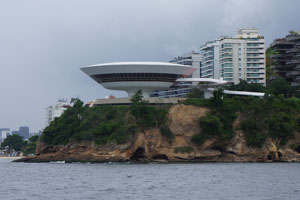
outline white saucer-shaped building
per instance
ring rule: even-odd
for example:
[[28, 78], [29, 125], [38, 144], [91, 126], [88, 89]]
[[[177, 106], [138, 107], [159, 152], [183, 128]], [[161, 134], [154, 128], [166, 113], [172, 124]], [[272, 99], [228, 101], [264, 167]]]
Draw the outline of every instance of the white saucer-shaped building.
[[144, 97], [149, 97], [150, 92], [157, 90], [164, 90], [169, 88], [179, 78], [187, 77], [193, 73], [197, 69], [190, 66], [169, 63], [159, 62], [116, 62], [114, 63], [109, 63], [93, 65], [81, 68], [81, 70], [105, 88], [112, 90], [118, 90], [127, 91], [129, 98], [137, 91], [142, 89]]

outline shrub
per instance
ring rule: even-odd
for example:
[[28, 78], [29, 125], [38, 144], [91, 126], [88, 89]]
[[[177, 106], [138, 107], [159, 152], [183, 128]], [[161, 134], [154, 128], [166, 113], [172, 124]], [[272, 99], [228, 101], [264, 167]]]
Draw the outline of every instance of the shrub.
[[206, 138], [203, 134], [197, 133], [199, 134], [195, 134], [193, 135], [191, 140], [192, 142], [193, 143], [199, 146], [203, 144], [205, 142]]
[[247, 120], [242, 122], [241, 123], [241, 128], [245, 135], [246, 139], [246, 143], [248, 146], [257, 147], [261, 147], [265, 141], [267, 137], [267, 135], [263, 132], [265, 127], [263, 127], [258, 123], [254, 120]]
[[157, 108], [154, 106], [149, 105], [145, 104], [148, 103], [142, 99], [142, 92], [139, 90], [136, 94], [131, 97], [131, 100], [132, 104], [130, 107], [131, 114], [135, 117], [136, 120], [138, 125], [143, 128], [148, 128], [160, 126], [165, 125], [167, 121], [167, 118], [168, 110], [163, 108]]
[[211, 114], [209, 114], [200, 119], [200, 126], [202, 129], [203, 134], [207, 137], [205, 138], [213, 138], [213, 137], [221, 135], [221, 134], [223, 131], [223, 125], [221, 122], [219, 117], [215, 115]]
[[78, 101], [76, 101], [73, 107], [65, 111], [61, 117], [55, 119], [44, 131], [42, 135], [43, 141], [51, 145], [66, 144], [72, 141], [76, 142], [85, 141], [94, 141], [96, 144], [101, 145], [105, 144], [108, 142], [113, 142], [119, 144], [126, 143], [137, 130], [137, 126], [130, 116], [129, 106], [112, 106], [108, 105], [90, 108], [91, 107], [79, 107], [83, 105]]
[[167, 138], [170, 144], [172, 144], [175, 139], [175, 135], [173, 134], [169, 128], [165, 127], [161, 127], [160, 130], [160, 131], [162, 135], [163, 136]]
[[210, 104], [208, 99], [193, 98], [189, 98], [184, 101], [183, 102], [184, 105], [192, 105], [200, 107], [208, 107], [209, 105]]
[[38, 141], [39, 136], [35, 135], [37, 136], [33, 136], [28, 139], [28, 142], [26, 146], [25, 145], [24, 154], [26, 155], [30, 154], [34, 154], [36, 149], [37, 139]]
[[269, 127], [269, 134], [272, 138], [279, 139], [280, 141], [279, 145], [284, 145], [289, 140], [287, 139], [293, 138], [293, 133], [295, 126], [293, 119], [287, 114], [283, 112], [278, 112], [280, 113], [275, 113], [269, 121], [268, 123]]
[[185, 146], [181, 147], [177, 147], [174, 149], [174, 153], [190, 153], [194, 151], [193, 147], [189, 146]]
[[213, 107], [218, 108], [222, 106], [223, 104], [224, 92], [222, 88], [220, 88], [218, 89], [213, 91], [213, 96], [214, 97], [210, 98], [210, 102]]

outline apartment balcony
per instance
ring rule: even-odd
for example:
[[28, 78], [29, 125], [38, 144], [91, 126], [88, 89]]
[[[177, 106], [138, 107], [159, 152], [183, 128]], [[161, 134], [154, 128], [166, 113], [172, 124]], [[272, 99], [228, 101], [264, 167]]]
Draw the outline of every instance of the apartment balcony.
[[300, 59], [294, 59], [290, 60], [287, 60], [286, 63], [287, 65], [300, 64]]
[[224, 51], [222, 52], [221, 50], [220, 55], [221, 56], [227, 54], [232, 55], [232, 51]]
[[292, 82], [291, 85], [292, 87], [296, 87], [300, 86], [300, 83], [296, 82]]
[[291, 41], [300, 40], [300, 35], [293, 35], [291, 34], [286, 36], [286, 41]]
[[224, 46], [226, 47], [221, 47], [220, 49], [221, 51], [227, 49], [231, 49], [232, 51], [232, 46]]
[[269, 57], [272, 59], [281, 58], [285, 58], [285, 55], [283, 54], [273, 54]]
[[294, 48], [286, 50], [286, 53], [299, 53], [300, 52], [300, 48]]
[[286, 74], [286, 76], [295, 76], [300, 75], [300, 71], [287, 71]]
[[297, 70], [300, 70], [300, 64], [295, 66]]
[[274, 70], [275, 69], [283, 69], [286, 67], [283, 65], [272, 65], [271, 64], [270, 69]]
[[281, 45], [286, 46], [292, 46], [295, 44], [293, 42], [287, 41], [284, 39], [278, 39], [274, 40], [271, 44], [270, 47], [273, 48], [276, 46], [283, 46]]
[[220, 59], [228, 58], [232, 58], [232, 54], [224, 54], [226, 55], [222, 55], [221, 54]]

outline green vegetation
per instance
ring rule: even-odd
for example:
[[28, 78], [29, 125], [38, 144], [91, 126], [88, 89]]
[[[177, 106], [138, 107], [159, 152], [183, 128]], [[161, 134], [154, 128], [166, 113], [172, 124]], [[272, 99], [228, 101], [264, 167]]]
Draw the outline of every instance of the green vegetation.
[[224, 94], [222, 89], [218, 89], [220, 90], [215, 90], [211, 99], [207, 100], [207, 103], [206, 103], [211, 110], [211, 113], [201, 118], [199, 124], [202, 130], [202, 132], [194, 135], [192, 138], [192, 142], [197, 145], [200, 145], [204, 143], [206, 139], [217, 138], [220, 142], [227, 141], [231, 139], [233, 135], [233, 122], [236, 117], [236, 106], [232, 102], [230, 98], [224, 98]]
[[153, 127], [160, 127], [165, 125], [167, 121], [167, 115], [168, 111], [167, 107], [161, 108], [145, 104], [148, 103], [142, 99], [142, 92], [138, 91], [130, 100], [134, 103], [129, 106], [107, 105], [92, 107], [84, 107], [83, 102], [78, 99], [72, 99], [73, 106], [65, 111], [61, 117], [57, 118], [47, 127], [45, 129], [42, 135], [42, 140], [48, 144], [53, 145], [64, 145], [73, 142], [92, 141], [99, 145], [103, 145], [109, 143], [123, 144], [129, 142], [133, 134], [140, 130], [142, 130]]
[[265, 124], [260, 123], [260, 122], [253, 119], [249, 119], [242, 122], [241, 123], [241, 128], [245, 134], [246, 140], [247, 145], [253, 147], [262, 147], [262, 146], [265, 141], [267, 137], [267, 133], [266, 135], [265, 130], [266, 127], [264, 126]]
[[275, 52], [274, 49], [270, 48], [269, 47], [266, 51], [266, 79], [267, 83], [269, 82], [271, 78], [279, 76], [271, 69], [271, 67], [274, 63], [275, 65], [275, 63], [271, 57], [273, 54], [277, 54], [279, 52]]
[[266, 87], [266, 92], [270, 94], [279, 95], [283, 95], [287, 98], [294, 95], [295, 93], [289, 84], [285, 79], [281, 78], [278, 78], [270, 82], [269, 83], [267, 89]]
[[161, 126], [160, 131], [162, 135], [163, 136], [167, 138], [170, 144], [172, 144], [175, 139], [175, 136], [172, 132], [168, 127], [162, 127]]
[[167, 117], [168, 109], [164, 108], [158, 108], [154, 106], [149, 105], [148, 106], [146, 101], [142, 100], [142, 92], [140, 89], [136, 94], [132, 96], [131, 100], [133, 104], [130, 107], [131, 114], [134, 116], [137, 121], [137, 123], [141, 128], [145, 128], [145, 129], [153, 127], [157, 127], [165, 125], [167, 121]]
[[38, 141], [39, 136], [35, 135], [37, 136], [33, 136], [29, 138], [27, 143], [24, 149], [24, 153], [25, 155], [34, 154], [36, 149], [37, 139]]
[[100, 145], [112, 142], [119, 144], [126, 143], [137, 130], [135, 119], [130, 114], [128, 106], [112, 106], [108, 105], [96, 107], [83, 107], [83, 102], [78, 99], [74, 101], [73, 106], [65, 111], [61, 117], [55, 119], [44, 131], [42, 137], [43, 141], [51, 145], [66, 144], [73, 141], [77, 142], [84, 141], [95, 141], [95, 143]]
[[4, 147], [8, 147], [10, 151], [12, 150], [17, 151], [21, 151], [24, 147], [26, 144], [26, 142], [24, 142], [22, 137], [18, 135], [14, 135], [16, 134], [7, 136], [7, 138], [1, 143], [1, 147], [4, 148]]
[[191, 90], [192, 91], [188, 93], [187, 97], [190, 98], [204, 98], [204, 92], [198, 89], [194, 88]]
[[[247, 145], [251, 147], [262, 147], [267, 137], [272, 137], [278, 146], [285, 145], [289, 139], [293, 138], [296, 130], [300, 131], [300, 99], [294, 97], [288, 98], [292, 93], [289, 85], [282, 79], [278, 79], [271, 82], [268, 87], [264, 88], [256, 84], [248, 84], [242, 81], [240, 84], [231, 87], [241, 90], [262, 91], [269, 92], [264, 98], [246, 97], [242, 97], [236, 96], [231, 98], [225, 95], [222, 89], [214, 91], [212, 99], [192, 98], [188, 98], [183, 104], [209, 108], [210, 112], [205, 116], [199, 119], [200, 132], [196, 134], [191, 138], [191, 142], [197, 145], [201, 145], [208, 139], [215, 139], [217, 142], [216, 148], [221, 148], [232, 139], [234, 131], [233, 122], [238, 118], [241, 125], [234, 128], [242, 130], [245, 135]], [[42, 135], [42, 140], [48, 144], [53, 145], [66, 144], [70, 142], [92, 141], [99, 145], [103, 145], [109, 143], [123, 144], [129, 142], [133, 135], [139, 131], [143, 131], [150, 128], [158, 128], [163, 136], [171, 143], [175, 140], [175, 136], [167, 126], [168, 118], [168, 107], [162, 106], [150, 105], [142, 99], [142, 92], [139, 91], [131, 97], [132, 105], [128, 106], [107, 105], [95, 107], [84, 107], [83, 102], [78, 99], [72, 99], [73, 106], [64, 112], [62, 116], [54, 120], [44, 131]], [[28, 146], [28, 152], [32, 152], [34, 148], [34, 140], [28, 143], [33, 147]], [[187, 150], [177, 149], [178, 152]]]
[[177, 147], [174, 149], [174, 153], [190, 153], [194, 151], [193, 147], [189, 146], [185, 146], [181, 147]]
[[203, 144], [207, 139], [216, 138], [220, 142], [225, 142], [232, 138], [233, 134], [233, 122], [239, 114], [240, 118], [240, 128], [245, 134], [247, 145], [253, 147], [262, 147], [267, 137], [271, 137], [276, 140], [278, 147], [286, 144], [288, 140], [294, 137], [294, 132], [300, 130], [300, 99], [294, 97], [288, 98], [291, 96], [295, 95], [295, 93], [284, 79], [279, 78], [270, 82], [268, 86], [264, 87], [257, 84], [249, 84], [242, 80], [239, 85], [229, 86], [228, 89], [235, 90], [243, 90], [259, 92], [266, 92], [267, 94], [264, 98], [244, 97], [235, 96], [231, 98], [223, 94], [221, 90], [216, 90], [213, 97], [207, 100], [203, 99], [187, 99], [183, 104], [193, 105], [203, 107], [209, 107], [211, 111], [207, 116], [201, 118], [200, 121], [201, 133], [195, 134], [192, 138], [192, 143], [199, 145]]
[[240, 80], [240, 83], [236, 85], [231, 85], [226, 87], [226, 89], [230, 90], [241, 91], [259, 92], [264, 92], [265, 88], [261, 84], [255, 83], [248, 83], [244, 80]]
[[206, 140], [208, 138], [204, 137], [206, 136], [200, 133], [196, 133], [198, 134], [193, 135], [191, 140], [192, 142], [193, 143], [199, 146], [203, 144]]
[[183, 102], [181, 102], [185, 105], [192, 105], [200, 107], [207, 107], [211, 104], [209, 104], [209, 100], [208, 99], [194, 98], [189, 98], [187, 99]]

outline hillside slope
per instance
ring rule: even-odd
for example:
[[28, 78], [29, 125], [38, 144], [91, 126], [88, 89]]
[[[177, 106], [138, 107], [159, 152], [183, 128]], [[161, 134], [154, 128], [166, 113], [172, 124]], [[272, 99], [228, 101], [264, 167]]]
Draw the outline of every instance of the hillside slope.
[[172, 140], [162, 134], [159, 128], [147, 128], [134, 133], [130, 140], [123, 144], [118, 144], [111, 142], [102, 145], [96, 144], [92, 141], [70, 142], [65, 145], [50, 145], [39, 139], [35, 156], [25, 158], [18, 161], [33, 162], [63, 161], [70, 162], [78, 161], [83, 162], [115, 162], [137, 161], [146, 162], [150, 161], [169, 162], [203, 162], [207, 161], [212, 162], [260, 162], [283, 161], [291, 161], [300, 162], [300, 154], [296, 148], [291, 148], [292, 144], [300, 144], [300, 135], [296, 132], [294, 138], [289, 140], [285, 145], [279, 146], [277, 141], [268, 136], [261, 147], [250, 147], [247, 145], [245, 135], [240, 128], [241, 115], [237, 113], [237, 116], [233, 123], [233, 135], [231, 139], [226, 141], [221, 141], [215, 138], [210, 138], [200, 145], [192, 142], [192, 138], [195, 134], [204, 132], [199, 125], [199, 119], [211, 112], [209, 108], [190, 105], [177, 104], [171, 107], [168, 112], [168, 117], [167, 128], [176, 136]]

